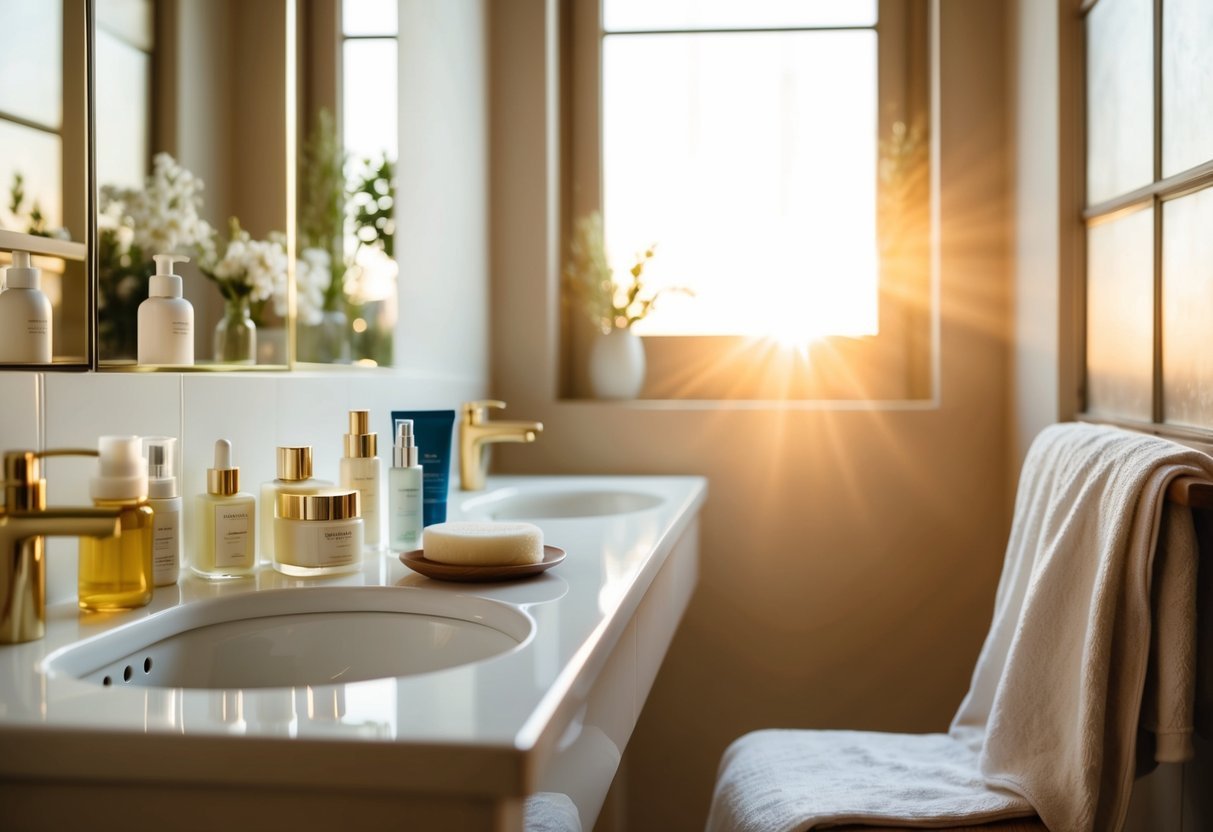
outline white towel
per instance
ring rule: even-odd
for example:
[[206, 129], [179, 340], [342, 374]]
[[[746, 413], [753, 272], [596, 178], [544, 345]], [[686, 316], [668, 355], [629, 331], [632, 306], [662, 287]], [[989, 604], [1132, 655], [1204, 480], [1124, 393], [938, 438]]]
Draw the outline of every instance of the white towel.
[[[995, 602], [994, 619], [965, 698], [947, 735], [914, 736], [836, 731], [766, 731], [743, 736], [724, 754], [708, 826], [709, 832], [790, 832], [843, 823], [882, 823], [930, 828], [1038, 814], [1052, 832], [1104, 832], [1122, 827], [1134, 771], [1134, 754], [1151, 641], [1152, 593], [1158, 627], [1151, 665], [1156, 692], [1147, 698], [1144, 721], [1159, 731], [1159, 759], [1183, 759], [1189, 753], [1193, 681], [1195, 535], [1188, 511], [1169, 511], [1166, 534], [1158, 534], [1167, 484], [1181, 474], [1213, 478], [1213, 458], [1156, 437], [1090, 425], [1058, 425], [1045, 430], [1032, 445], [1021, 476], [1013, 526]], [[1165, 547], [1154, 582], [1155, 540]]]

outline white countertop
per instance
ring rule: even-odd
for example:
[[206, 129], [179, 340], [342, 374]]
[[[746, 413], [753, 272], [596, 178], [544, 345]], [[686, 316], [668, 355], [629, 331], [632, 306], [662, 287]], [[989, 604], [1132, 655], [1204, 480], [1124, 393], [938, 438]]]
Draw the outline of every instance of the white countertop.
[[[393, 552], [367, 556], [362, 572], [335, 578], [295, 579], [263, 566], [255, 579], [213, 583], [189, 576], [175, 586], [157, 589], [150, 606], [123, 614], [80, 614], [74, 604], [50, 607], [46, 639], [0, 650], [0, 775], [60, 778], [109, 776], [156, 780], [338, 785], [476, 794], [524, 795], [534, 787], [535, 773], [577, 718], [578, 708], [675, 543], [692, 522], [706, 495], [706, 481], [697, 477], [492, 477], [485, 492], [451, 492], [448, 519], [460, 519], [462, 502], [504, 489], [616, 489], [649, 493], [663, 498], [658, 507], [614, 516], [537, 521], [548, 543], [567, 550], [565, 561], [537, 578], [512, 583], [462, 584], [434, 581], [410, 571]], [[412, 592], [469, 594], [499, 601], [524, 611], [535, 620], [534, 635], [514, 650], [478, 663], [414, 676], [305, 688], [272, 688], [231, 691], [102, 686], [44, 670], [46, 656], [78, 641], [199, 600], [271, 588], [316, 586], [389, 586]], [[456, 768], [467, 775], [453, 780], [448, 774]]]

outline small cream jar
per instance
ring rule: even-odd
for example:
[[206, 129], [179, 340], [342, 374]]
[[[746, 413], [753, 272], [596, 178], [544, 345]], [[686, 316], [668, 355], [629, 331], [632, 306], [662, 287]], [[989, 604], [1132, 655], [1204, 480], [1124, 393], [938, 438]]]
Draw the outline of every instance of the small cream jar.
[[360, 567], [364, 533], [360, 510], [359, 493], [355, 490], [302, 494], [281, 492], [276, 497], [274, 525], [274, 568], [283, 574], [307, 577], [339, 574], [357, 571]]

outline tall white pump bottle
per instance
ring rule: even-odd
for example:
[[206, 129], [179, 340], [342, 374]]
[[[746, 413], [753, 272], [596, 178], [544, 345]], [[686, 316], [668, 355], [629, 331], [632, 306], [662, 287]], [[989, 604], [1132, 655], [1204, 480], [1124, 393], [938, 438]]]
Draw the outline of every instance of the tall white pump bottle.
[[6, 288], [0, 295], [0, 362], [49, 364], [52, 360], [52, 309], [50, 301], [40, 289], [40, 270], [32, 266], [30, 253], [22, 251], [12, 251], [12, 265], [7, 268], [5, 278]]
[[183, 298], [183, 279], [172, 271], [176, 262], [189, 262], [187, 257], [169, 254], [156, 254], [153, 258], [156, 262], [156, 272], [149, 280], [149, 297], [138, 307], [137, 357], [139, 365], [194, 365], [194, 311], [192, 305]]

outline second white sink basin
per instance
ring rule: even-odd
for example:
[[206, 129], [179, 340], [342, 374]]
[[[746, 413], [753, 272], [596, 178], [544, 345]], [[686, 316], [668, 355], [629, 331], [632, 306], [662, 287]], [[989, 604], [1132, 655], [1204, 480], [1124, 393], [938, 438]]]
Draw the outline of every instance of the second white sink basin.
[[218, 689], [311, 686], [337, 684], [426, 673], [488, 659], [516, 648], [530, 637], [534, 624], [528, 615], [512, 607], [478, 597], [442, 595], [395, 587], [326, 587], [261, 591], [172, 609], [53, 653], [45, 661], [46, 672], [65, 674], [104, 685]]
[[663, 500], [657, 495], [636, 491], [605, 489], [554, 491], [530, 491], [507, 487], [483, 496], [469, 499], [463, 503], [463, 515], [469, 519], [508, 520], [534, 520], [584, 518], [627, 514], [654, 508], [662, 504]]

